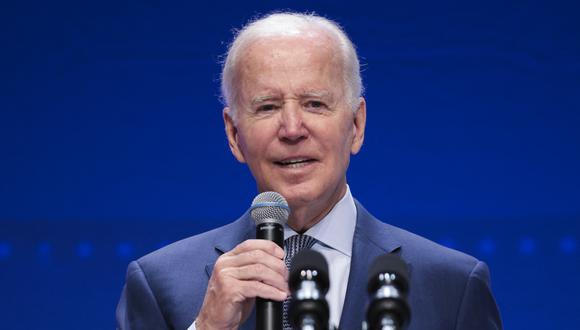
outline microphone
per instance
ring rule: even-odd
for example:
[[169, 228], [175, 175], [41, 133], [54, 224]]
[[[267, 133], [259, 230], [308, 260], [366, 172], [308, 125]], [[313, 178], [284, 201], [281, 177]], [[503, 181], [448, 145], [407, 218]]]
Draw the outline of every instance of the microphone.
[[367, 287], [371, 300], [367, 309], [366, 319], [368, 330], [402, 330], [406, 328], [410, 319], [410, 309], [406, 300], [409, 288], [409, 275], [406, 263], [397, 256], [392, 254], [385, 254], [376, 258], [371, 266], [369, 273], [368, 287]]
[[328, 330], [329, 308], [325, 296], [329, 288], [328, 265], [323, 255], [316, 251], [307, 249], [300, 252], [293, 258], [289, 278], [289, 285], [292, 296], [288, 314], [290, 322], [294, 329], [307, 330]]
[[[249, 212], [256, 223], [256, 238], [268, 240], [272, 241], [283, 248], [284, 240], [284, 233], [283, 226], [287, 221], [290, 211], [287, 202], [281, 194], [269, 191], [261, 193], [254, 198]], [[256, 330], [282, 330], [283, 311], [282, 307], [284, 303], [258, 297], [256, 300]]]

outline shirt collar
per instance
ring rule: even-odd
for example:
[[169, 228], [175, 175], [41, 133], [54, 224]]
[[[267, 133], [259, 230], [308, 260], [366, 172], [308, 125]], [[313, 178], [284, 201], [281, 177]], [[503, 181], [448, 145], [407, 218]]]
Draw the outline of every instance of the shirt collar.
[[[324, 218], [311, 228], [307, 230], [304, 234], [314, 237], [319, 242], [346, 255], [351, 258], [352, 252], [352, 245], [357, 215], [356, 207], [348, 185], [345, 194]], [[284, 238], [286, 239], [291, 236], [298, 234], [286, 224], [284, 226]]]

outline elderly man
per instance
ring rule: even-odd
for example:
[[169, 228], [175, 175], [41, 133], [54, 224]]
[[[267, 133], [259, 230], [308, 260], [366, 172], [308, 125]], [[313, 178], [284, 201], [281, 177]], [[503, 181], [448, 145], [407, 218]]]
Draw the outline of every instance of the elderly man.
[[[313, 15], [285, 13], [269, 15], [249, 24], [238, 33], [228, 52], [222, 75], [222, 92], [227, 105], [223, 114], [229, 147], [237, 160], [248, 165], [256, 181], [258, 191], [276, 191], [287, 199], [291, 212], [285, 231], [285, 238], [306, 239], [310, 247], [322, 253], [329, 262], [331, 287], [327, 296], [330, 308], [330, 323], [341, 329], [360, 329], [365, 314], [367, 270], [374, 257], [387, 253], [396, 253], [410, 266], [411, 288], [409, 299], [412, 315], [409, 329], [419, 330], [454, 329], [502, 329], [499, 314], [489, 286], [489, 275], [485, 263], [376, 220], [353, 198], [346, 182], [346, 174], [351, 154], [356, 154], [362, 146], [365, 131], [366, 109], [356, 52], [350, 40], [335, 22]], [[283, 249], [268, 241], [255, 239], [255, 226], [247, 213], [231, 224], [172, 244], [131, 263], [128, 269], [126, 283], [117, 310], [118, 329], [253, 329], [255, 325], [254, 301], [258, 297], [284, 302], [289, 293]]]

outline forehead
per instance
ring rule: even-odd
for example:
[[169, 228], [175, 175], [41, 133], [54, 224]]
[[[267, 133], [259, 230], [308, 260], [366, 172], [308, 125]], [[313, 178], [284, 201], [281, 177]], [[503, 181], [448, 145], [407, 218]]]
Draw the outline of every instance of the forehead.
[[238, 68], [237, 73], [242, 93], [248, 89], [279, 88], [291, 88], [311, 90], [317, 89], [324, 85], [342, 86], [342, 59], [336, 42], [328, 36], [319, 34], [299, 37], [271, 37], [258, 39], [250, 42], [239, 54]]

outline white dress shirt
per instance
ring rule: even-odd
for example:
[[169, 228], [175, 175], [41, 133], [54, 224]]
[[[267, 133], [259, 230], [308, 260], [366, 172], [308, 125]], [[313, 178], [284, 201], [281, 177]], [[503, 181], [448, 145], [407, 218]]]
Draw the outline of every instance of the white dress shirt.
[[[352, 244], [356, 223], [357, 212], [355, 204], [348, 185], [347, 186], [346, 193], [325, 217], [314, 226], [307, 230], [304, 234], [313, 237], [317, 240], [312, 249], [318, 251], [326, 258], [329, 268], [329, 277], [330, 283], [329, 290], [326, 297], [329, 307], [330, 314], [329, 325], [338, 327], [340, 320], [347, 288], [352, 252]], [[284, 225], [284, 239], [298, 234], [287, 225]], [[195, 322], [187, 330], [196, 330]]]
[[[345, 194], [342, 198], [325, 217], [314, 226], [307, 230], [304, 234], [313, 237], [317, 240], [312, 249], [318, 251], [326, 258], [329, 268], [329, 275], [330, 285], [326, 298], [329, 305], [330, 316], [329, 321], [330, 326], [338, 327], [341, 315], [347, 288], [352, 252], [352, 245], [356, 222], [357, 213], [353, 198], [347, 184], [347, 189]], [[285, 239], [289, 237], [298, 234], [285, 224], [284, 233]]]

